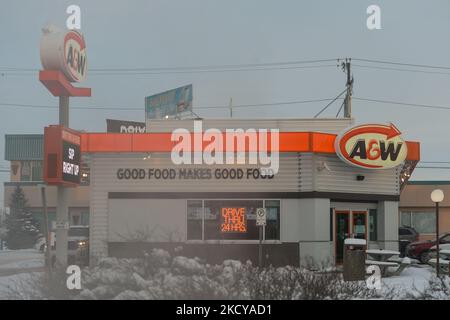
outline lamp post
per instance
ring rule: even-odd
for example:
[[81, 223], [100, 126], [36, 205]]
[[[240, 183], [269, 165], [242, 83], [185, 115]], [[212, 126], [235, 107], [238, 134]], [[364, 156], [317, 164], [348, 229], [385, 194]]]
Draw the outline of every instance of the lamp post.
[[435, 203], [436, 207], [436, 253], [437, 251], [436, 258], [436, 273], [439, 278], [440, 265], [439, 258], [440, 249], [439, 248], [439, 203], [443, 201], [444, 197], [444, 195], [443, 191], [439, 189], [436, 189], [432, 191], [431, 196], [431, 200]]

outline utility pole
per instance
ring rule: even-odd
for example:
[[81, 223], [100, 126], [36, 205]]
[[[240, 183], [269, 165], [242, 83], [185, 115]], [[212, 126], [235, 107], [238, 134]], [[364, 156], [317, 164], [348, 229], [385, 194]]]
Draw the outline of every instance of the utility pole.
[[347, 118], [352, 118], [351, 101], [353, 82], [353, 77], [351, 74], [351, 58], [346, 58], [344, 62], [342, 62], [342, 68], [345, 73], [346, 73], [347, 77], [347, 84], [346, 82], [347, 91], [344, 102], [344, 117]]
[[232, 103], [232, 98], [230, 98], [229, 108], [230, 110], [230, 118], [233, 118], [233, 114]]
[[[69, 214], [68, 209], [68, 188], [58, 184], [57, 189], [57, 197], [56, 220], [56, 243], [55, 241], [56, 249], [56, 261], [58, 265], [64, 268], [67, 266], [68, 256], [68, 218]], [[59, 124], [67, 128], [69, 127], [69, 96], [59, 96]]]

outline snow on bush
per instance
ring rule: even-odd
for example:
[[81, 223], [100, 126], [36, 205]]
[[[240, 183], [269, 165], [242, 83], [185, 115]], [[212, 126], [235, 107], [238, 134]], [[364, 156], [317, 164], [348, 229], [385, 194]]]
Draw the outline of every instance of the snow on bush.
[[380, 298], [375, 291], [367, 289], [365, 282], [357, 283], [344, 282], [340, 274], [333, 272], [315, 272], [289, 266], [277, 268], [271, 267], [259, 269], [253, 266], [250, 262], [244, 263], [232, 260], [225, 260], [221, 265], [211, 265], [203, 263], [200, 259], [179, 256], [171, 257], [169, 253], [163, 250], [156, 249], [145, 255], [144, 259], [126, 259], [106, 258], [100, 261], [98, 265], [84, 270], [82, 282], [83, 290], [74, 298], [79, 299], [342, 299], [365, 298]]
[[440, 279], [433, 277], [423, 289], [407, 293], [386, 285], [380, 290], [368, 289], [365, 281], [351, 282], [343, 281], [342, 274], [331, 268], [316, 268], [312, 270], [290, 266], [258, 268], [248, 261], [244, 263], [232, 260], [225, 260], [221, 265], [211, 265], [203, 262], [199, 259], [179, 256], [172, 257], [169, 253], [163, 250], [155, 249], [140, 259], [132, 259], [102, 258], [95, 266], [82, 269], [82, 290], [67, 290], [66, 284], [67, 274], [62, 270], [55, 272], [50, 281], [35, 277], [32, 283], [26, 283], [26, 287], [32, 288], [32, 294], [23, 293], [22, 286], [9, 298], [70, 299], [95, 300], [100, 299], [131, 300], [152, 299], [249, 299], [253, 300], [264, 299], [328, 299], [338, 300], [347, 299], [450, 299], [450, 281], [448, 277]]

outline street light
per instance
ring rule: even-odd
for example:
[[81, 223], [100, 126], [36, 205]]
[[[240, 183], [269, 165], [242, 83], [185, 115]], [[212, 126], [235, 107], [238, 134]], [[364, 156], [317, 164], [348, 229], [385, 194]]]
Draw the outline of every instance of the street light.
[[439, 278], [440, 265], [439, 260], [440, 249], [439, 248], [439, 203], [443, 201], [444, 197], [444, 195], [443, 191], [439, 189], [436, 189], [432, 191], [431, 195], [431, 199], [436, 205], [436, 253], [437, 251], [436, 258], [436, 273]]

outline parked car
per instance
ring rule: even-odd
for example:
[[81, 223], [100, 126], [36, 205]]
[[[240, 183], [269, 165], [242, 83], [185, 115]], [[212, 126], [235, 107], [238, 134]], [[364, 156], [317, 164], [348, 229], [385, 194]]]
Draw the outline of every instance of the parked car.
[[[89, 264], [89, 226], [70, 226], [68, 232], [68, 265], [75, 264], [81, 266], [85, 266]], [[50, 257], [52, 265], [55, 265], [56, 261], [56, 239], [55, 232], [52, 232], [50, 242], [52, 243]]]
[[[436, 245], [435, 245], [429, 249], [429, 258], [436, 258]], [[440, 250], [450, 250], [450, 243], [445, 243], [447, 244], [440, 244]], [[442, 258], [442, 255], [441, 256]]]
[[41, 252], [45, 252], [46, 246], [46, 240], [44, 235], [40, 234], [39, 234], [36, 240], [36, 242], [34, 246], [36, 250], [40, 251]]
[[419, 234], [414, 228], [406, 226], [402, 226], [400, 227], [399, 228], [399, 245], [400, 257], [404, 257], [406, 252], [406, 248], [410, 243], [417, 242], [419, 239]]
[[[436, 239], [425, 241], [417, 241], [412, 243], [407, 246], [406, 251], [406, 255], [411, 258], [417, 259], [423, 263], [427, 263], [430, 258], [430, 251], [432, 247], [436, 245]], [[439, 236], [439, 245], [444, 244], [442, 245], [450, 244], [450, 233], [445, 233]]]

